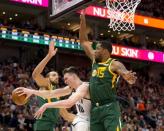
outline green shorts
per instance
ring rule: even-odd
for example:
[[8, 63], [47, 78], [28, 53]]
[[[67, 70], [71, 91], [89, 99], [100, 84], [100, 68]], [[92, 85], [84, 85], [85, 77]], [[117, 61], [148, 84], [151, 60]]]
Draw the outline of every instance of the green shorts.
[[93, 107], [92, 105], [91, 114], [90, 127], [91, 131], [121, 131], [121, 123], [120, 116], [121, 118], [120, 108], [118, 102], [114, 102], [112, 103], [107, 104], [100, 106], [95, 106]]
[[35, 124], [34, 125], [34, 131], [55, 131], [53, 130], [54, 128], [54, 122], [43, 120], [36, 120]]

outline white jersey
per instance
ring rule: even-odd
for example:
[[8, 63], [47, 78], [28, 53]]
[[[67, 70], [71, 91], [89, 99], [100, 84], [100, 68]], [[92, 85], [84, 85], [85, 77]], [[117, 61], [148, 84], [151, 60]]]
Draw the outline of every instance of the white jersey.
[[[77, 101], [75, 105], [76, 105], [77, 112], [77, 116], [78, 116], [85, 119], [89, 119], [90, 121], [90, 116], [91, 104], [91, 100], [86, 98], [86, 97], [82, 98], [81, 100]], [[89, 83], [88, 82], [84, 82], [81, 84], [86, 84], [87, 87], [88, 85], [88, 91], [89, 89]]]
[[77, 114], [76, 114], [77, 116], [74, 120], [72, 124], [73, 126], [73, 131], [89, 131], [90, 129], [90, 117], [91, 103], [90, 99], [84, 98], [83, 98], [77, 102], [76, 103]]
[[82, 118], [90, 120], [90, 115], [91, 105], [91, 101], [89, 99], [85, 98], [81, 99], [80, 101], [76, 102], [77, 116], [81, 117]]

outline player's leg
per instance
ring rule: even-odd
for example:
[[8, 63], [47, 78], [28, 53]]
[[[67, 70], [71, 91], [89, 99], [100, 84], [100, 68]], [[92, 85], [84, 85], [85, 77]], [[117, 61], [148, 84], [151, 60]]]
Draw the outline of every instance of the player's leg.
[[122, 131], [122, 126], [120, 117], [116, 116], [112, 116], [114, 117], [109, 117], [108, 119], [108, 117], [104, 120], [105, 130], [106, 131]]
[[105, 131], [120, 131], [122, 130], [121, 117], [120, 108], [118, 102], [114, 102], [116, 103], [113, 103], [109, 106], [104, 107], [104, 116], [106, 116], [104, 119], [104, 123]]
[[90, 125], [90, 131], [105, 131], [105, 129], [103, 123], [95, 123], [92, 121]]
[[95, 108], [91, 110], [91, 114], [90, 125], [90, 131], [105, 131], [105, 129], [103, 123], [101, 122], [102, 120], [102, 114], [101, 116], [102, 112], [101, 107], [95, 107]]

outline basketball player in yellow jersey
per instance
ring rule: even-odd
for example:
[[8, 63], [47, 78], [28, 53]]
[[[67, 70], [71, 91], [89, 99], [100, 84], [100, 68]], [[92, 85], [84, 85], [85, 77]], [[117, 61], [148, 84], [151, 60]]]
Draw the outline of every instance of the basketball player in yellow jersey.
[[37, 119], [41, 117], [46, 109], [49, 108], [69, 108], [73, 106], [74, 105], [76, 105], [77, 112], [76, 117], [73, 121], [72, 124], [73, 125], [72, 127], [73, 131], [90, 131], [90, 121], [89, 123], [90, 117], [90, 113], [91, 103], [89, 95], [89, 86], [88, 82], [84, 82], [79, 78], [79, 74], [77, 69], [75, 67], [71, 66], [72, 67], [66, 68], [64, 69], [63, 73], [64, 77], [64, 81], [67, 86], [63, 88], [58, 89], [51, 91], [40, 91], [29, 89], [22, 87], [17, 88], [18, 90], [17, 94], [18, 93], [20, 95], [26, 94], [27, 96], [36, 95], [45, 98], [56, 98], [60, 96], [65, 96], [70, 94], [70, 95], [68, 99], [60, 100], [56, 102], [47, 103], [42, 106], [35, 114], [35, 116]]
[[92, 75], [90, 79], [90, 84], [89, 88], [90, 94], [91, 104], [92, 102], [91, 112], [90, 127], [91, 131], [120, 131], [122, 130], [120, 116], [121, 116], [120, 109], [119, 105], [116, 99], [117, 96], [116, 91], [116, 82], [118, 77], [121, 76], [130, 84], [134, 84], [136, 80], [135, 72], [129, 71], [128, 71], [122, 63], [118, 61], [113, 59], [110, 57], [112, 52], [112, 46], [110, 41], [104, 42], [106, 41], [101, 41], [97, 43], [95, 52], [91, 47], [92, 43], [88, 41], [86, 30], [85, 11], [82, 11], [82, 13], [80, 17], [81, 19], [79, 35], [80, 37], [80, 42], [85, 52], [93, 62], [92, 69]]
[[[45, 77], [41, 74], [46, 65], [52, 57], [56, 54], [57, 50], [57, 49], [54, 48], [54, 42], [51, 41], [49, 45], [49, 49], [48, 53], [44, 59], [40, 62], [34, 70], [32, 74], [33, 79], [35, 80], [37, 84], [40, 88], [40, 90], [54, 90], [58, 85], [59, 77], [57, 72], [53, 71], [49, 72]], [[72, 122], [75, 117], [75, 115], [70, 113], [68, 113], [66, 109], [58, 109], [50, 108], [52, 109], [47, 109], [44, 113], [41, 119], [37, 119], [34, 125], [34, 131], [53, 131], [54, 125], [58, 122], [59, 114], [66, 120]], [[46, 103], [58, 101], [57, 100], [56, 98], [50, 99], [43, 99], [43, 98], [38, 96], [39, 103], [39, 107]]]

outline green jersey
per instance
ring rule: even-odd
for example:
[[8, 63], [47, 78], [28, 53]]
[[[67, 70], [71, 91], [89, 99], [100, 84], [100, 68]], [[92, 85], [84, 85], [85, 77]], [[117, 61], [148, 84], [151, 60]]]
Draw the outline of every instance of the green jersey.
[[[53, 122], [55, 125], [57, 123], [59, 116], [59, 109], [55, 108], [50, 108], [46, 109], [46, 110], [43, 114], [42, 118], [38, 120], [44, 120]], [[53, 102], [57, 101], [57, 98], [45, 99], [41, 97], [37, 97], [39, 101], [39, 107], [40, 107], [46, 103]], [[51, 86], [51, 89], [50, 90], [56, 89], [55, 88], [55, 86]]]
[[90, 95], [92, 103], [92, 104], [101, 103], [99, 104], [104, 104], [117, 101], [116, 100], [116, 83], [118, 76], [118, 75], [111, 71], [110, 67], [112, 62], [114, 59], [109, 58], [106, 62], [102, 63], [98, 63], [94, 62], [92, 68], [92, 76], [90, 80], [90, 88], [89, 86], [90, 91]]

